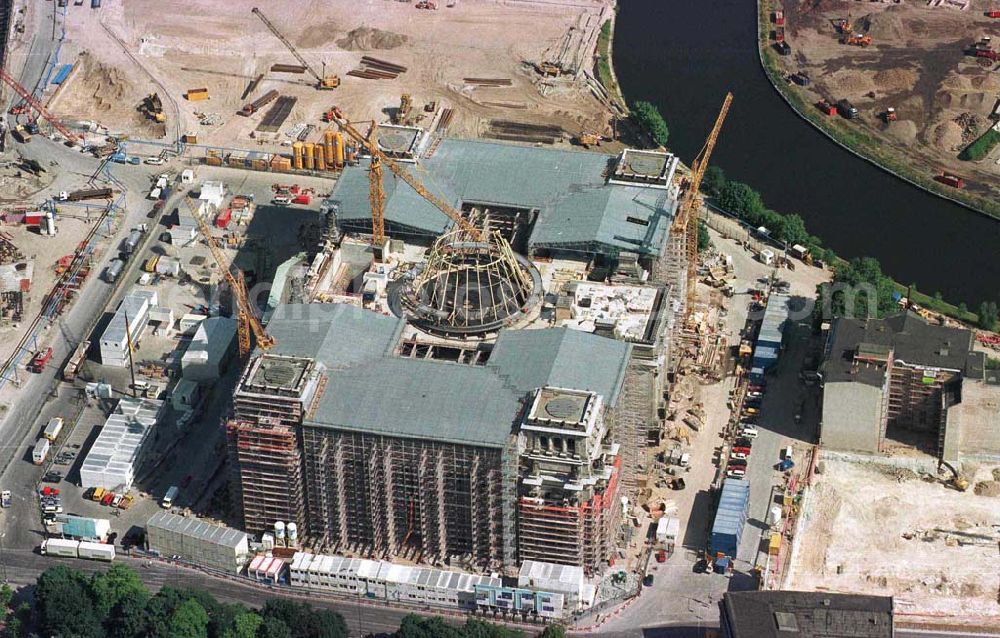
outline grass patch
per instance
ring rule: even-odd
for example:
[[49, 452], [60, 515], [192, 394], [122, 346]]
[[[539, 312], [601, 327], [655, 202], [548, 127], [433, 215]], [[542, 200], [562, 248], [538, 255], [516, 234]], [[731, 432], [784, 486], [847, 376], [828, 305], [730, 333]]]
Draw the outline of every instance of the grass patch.
[[614, 99], [621, 101], [621, 92], [612, 72], [610, 61], [610, 48], [612, 39], [611, 20], [607, 20], [602, 26], [599, 35], [597, 49], [597, 61], [596, 66], [598, 79], [605, 88]]
[[1000, 142], [1000, 132], [993, 128], [989, 128], [987, 132], [964, 149], [959, 155], [959, 159], [967, 161], [978, 161], [986, 157]]

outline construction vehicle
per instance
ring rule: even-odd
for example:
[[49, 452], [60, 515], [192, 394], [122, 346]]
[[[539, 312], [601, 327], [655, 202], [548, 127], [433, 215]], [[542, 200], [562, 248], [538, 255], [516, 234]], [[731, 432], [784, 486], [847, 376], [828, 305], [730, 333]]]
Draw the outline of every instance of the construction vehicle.
[[896, 111], [894, 107], [889, 107], [879, 115], [886, 123], [897, 121], [897, 115]]
[[946, 485], [960, 492], [964, 492], [967, 491], [970, 485], [969, 481], [959, 473], [955, 467], [946, 461], [940, 459], [939, 464], [939, 472], [942, 465], [951, 472], [951, 476], [947, 480], [941, 481]]
[[163, 110], [162, 102], [157, 93], [154, 92], [144, 98], [139, 108], [140, 112], [142, 112], [149, 118], [158, 123], [164, 123], [166, 120], [166, 116]]
[[421, 0], [415, 4], [415, 8], [418, 9], [437, 10], [437, 4], [431, 0]]
[[851, 15], [849, 12], [847, 16], [848, 17], [837, 20], [835, 24], [838, 32], [843, 35], [847, 35], [853, 31], [853, 24], [851, 19]]
[[32, 137], [24, 125], [17, 124], [15, 128], [11, 130], [11, 134], [17, 142], [22, 143], [27, 143], [31, 141]]
[[1000, 18], [1000, 9], [990, 9], [985, 12], [986, 17], [993, 18]]
[[858, 46], [864, 48], [870, 46], [873, 42], [871, 35], [854, 33], [845, 36], [841, 41], [844, 44], [854, 46]]
[[335, 121], [335, 111], [336, 107], [332, 107], [324, 112], [321, 117], [321, 121], [325, 123], [329, 123]]
[[599, 134], [591, 132], [581, 132], [580, 134], [572, 139], [572, 142], [588, 149], [593, 146], [599, 146], [603, 138]]
[[238, 343], [240, 356], [245, 362], [251, 351], [251, 333], [255, 338], [257, 348], [266, 351], [275, 345], [275, 339], [266, 332], [259, 316], [259, 312], [251, 300], [242, 271], [234, 267], [226, 257], [206, 221], [195, 207], [194, 200], [185, 197], [187, 203], [212, 254], [230, 288], [237, 311]]
[[80, 138], [68, 130], [59, 119], [54, 116], [28, 91], [12, 76], [0, 67], [0, 79], [6, 83], [21, 97], [25, 104], [36, 112], [48, 122], [63, 136], [68, 143], [73, 144], [80, 142]]
[[544, 61], [534, 65], [539, 74], [545, 77], [557, 77], [562, 73], [562, 69], [561, 65], [557, 63], [547, 62]]
[[336, 75], [326, 75], [324, 66], [322, 75], [315, 71], [292, 44], [270, 21], [258, 8], [254, 7], [252, 11], [279, 40], [284, 44], [300, 63], [316, 80], [316, 88], [320, 90], [331, 90], [340, 86], [340, 78]]
[[52, 358], [53, 354], [53, 349], [49, 347], [37, 352], [27, 366], [28, 371], [38, 374], [44, 371], [47, 365]]
[[399, 108], [395, 111], [393, 121], [397, 124], [401, 124], [405, 123], [409, 116], [412, 109], [412, 95], [405, 93], [401, 95]]

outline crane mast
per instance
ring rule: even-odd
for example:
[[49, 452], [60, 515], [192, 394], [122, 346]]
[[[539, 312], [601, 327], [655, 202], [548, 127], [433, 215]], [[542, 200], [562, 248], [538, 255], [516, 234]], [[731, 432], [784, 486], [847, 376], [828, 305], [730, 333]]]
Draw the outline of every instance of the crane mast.
[[323, 76], [316, 72], [313, 67], [309, 64], [294, 46], [258, 8], [254, 7], [251, 11], [257, 16], [272, 33], [276, 37], [280, 40], [299, 62], [317, 81], [317, 88], [324, 89], [332, 89], [339, 86], [339, 77], [335, 76], [325, 76], [325, 67]]
[[12, 88], [25, 102], [48, 122], [70, 143], [76, 143], [80, 141], [79, 137], [71, 132], [53, 115], [28, 91], [12, 76], [0, 67], [0, 78]]
[[201, 232], [205, 237], [213, 257], [222, 270], [225, 279], [230, 287], [237, 306], [237, 315], [239, 350], [241, 359], [245, 360], [251, 350], [251, 333], [255, 336], [257, 348], [266, 351], [275, 345], [275, 340], [265, 330], [250, 299], [242, 271], [233, 268], [212, 235], [208, 224], [195, 209], [191, 199], [186, 197], [187, 203], [198, 225]]
[[[383, 186], [383, 173], [379, 154], [372, 154], [369, 172], [369, 197], [372, 210], [372, 242], [376, 250], [376, 254], [380, 256], [385, 243], [385, 227], [384, 218], [385, 196]], [[369, 136], [371, 146], [377, 147], [377, 124], [373, 119]]]
[[698, 262], [698, 246], [699, 212], [701, 201], [699, 189], [707, 167], [732, 101], [733, 97], [731, 92], [726, 94], [725, 98], [714, 125], [701, 151], [692, 163], [692, 178], [682, 201], [679, 213], [674, 220], [671, 229], [672, 234], [685, 232], [686, 242], [687, 309], [690, 313], [695, 296]]

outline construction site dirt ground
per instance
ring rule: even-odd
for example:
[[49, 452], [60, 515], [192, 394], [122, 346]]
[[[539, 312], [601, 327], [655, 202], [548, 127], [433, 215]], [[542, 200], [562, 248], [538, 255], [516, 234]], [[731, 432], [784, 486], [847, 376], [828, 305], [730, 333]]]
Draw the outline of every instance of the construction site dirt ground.
[[[924, 481], [913, 471], [868, 463], [823, 459], [822, 474], [816, 476], [795, 541], [786, 589], [891, 595], [901, 616], [958, 616], [972, 622], [1000, 623], [1000, 577], [995, 567], [1000, 524], [1000, 498], [977, 494], [974, 489], [961, 493], [936, 481]], [[993, 480], [997, 473], [991, 467], [981, 466], [973, 483]]]
[[[413, 4], [379, 0], [323, 3], [304, 0], [260, 7], [318, 72], [339, 75], [341, 87], [327, 92], [314, 89], [310, 74], [269, 73], [272, 63], [298, 64], [290, 52], [250, 10], [259, 2], [245, 0], [107, 0], [99, 12], [70, 5], [66, 20], [66, 40], [60, 54], [60, 63], [83, 61], [53, 105], [54, 112], [68, 120], [91, 120], [136, 137], [196, 133], [200, 142], [245, 148], [262, 141], [260, 133], [250, 137], [264, 113], [242, 118], [235, 113], [242, 105], [272, 89], [299, 99], [281, 132], [301, 123], [320, 125], [320, 115], [336, 104], [353, 120], [384, 120], [399, 105], [401, 93], [413, 95], [413, 115], [425, 115], [421, 125], [428, 125], [431, 116], [422, 109], [431, 100], [454, 110], [447, 134], [476, 137], [495, 118], [557, 126], [574, 135], [582, 130], [610, 132], [607, 110], [583, 81], [564, 76], [541, 88], [539, 75], [527, 64], [555, 55], [568, 35], [576, 58], [590, 71], [594, 40], [611, 3], [597, 0], [588, 5], [484, 0], [465, 0], [435, 11], [417, 10]], [[375, 80], [346, 76], [367, 54], [409, 68], [394, 80]], [[167, 119], [166, 131], [159, 131], [136, 111], [143, 97], [155, 91], [161, 94]], [[464, 78], [509, 78], [511, 86], [483, 87], [464, 83]], [[187, 89], [208, 88], [209, 100], [190, 102], [183, 97]], [[264, 72], [265, 78], [248, 99], [240, 98], [251, 79]], [[220, 124], [203, 127], [195, 113], [214, 114]]]
[[[787, 74], [806, 72], [811, 80], [810, 87], [794, 87], [811, 104], [823, 99], [833, 102], [846, 98], [860, 111], [860, 118], [850, 121], [837, 117], [830, 120], [837, 126], [857, 130], [901, 151], [908, 163], [925, 166], [929, 178], [944, 171], [964, 177], [970, 190], [1000, 194], [1000, 147], [980, 162], [959, 161], [957, 154], [994, 124], [990, 117], [1000, 93], [1000, 78], [995, 69], [998, 63], [965, 55], [965, 51], [985, 35], [1000, 40], [1000, 20], [984, 16], [989, 3], [983, 0], [972, 0], [969, 10], [961, 11], [947, 6], [931, 7], [924, 3], [858, 3], [839, 0], [820, 0], [816, 2], [784, 2], [786, 37], [792, 48], [792, 56], [774, 56]], [[865, 47], [842, 44], [836, 21], [850, 17], [852, 33], [872, 37], [872, 45]], [[896, 109], [898, 121], [887, 123], [879, 116], [890, 106]]]

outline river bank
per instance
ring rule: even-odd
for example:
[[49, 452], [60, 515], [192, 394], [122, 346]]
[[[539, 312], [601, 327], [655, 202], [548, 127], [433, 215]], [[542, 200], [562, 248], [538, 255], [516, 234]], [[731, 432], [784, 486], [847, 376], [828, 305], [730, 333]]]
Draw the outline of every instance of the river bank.
[[814, 104], [807, 102], [786, 78], [786, 73], [779, 67], [779, 56], [771, 44], [771, 18], [775, 9], [781, 7], [770, 0], [757, 0], [757, 46], [761, 67], [770, 84], [789, 107], [800, 117], [846, 151], [901, 180], [934, 195], [948, 200], [973, 211], [1000, 220], [1000, 203], [994, 199], [944, 185], [927, 176], [930, 166], [916, 166], [898, 151], [848, 124], [840, 117], [831, 118], [821, 113]]

